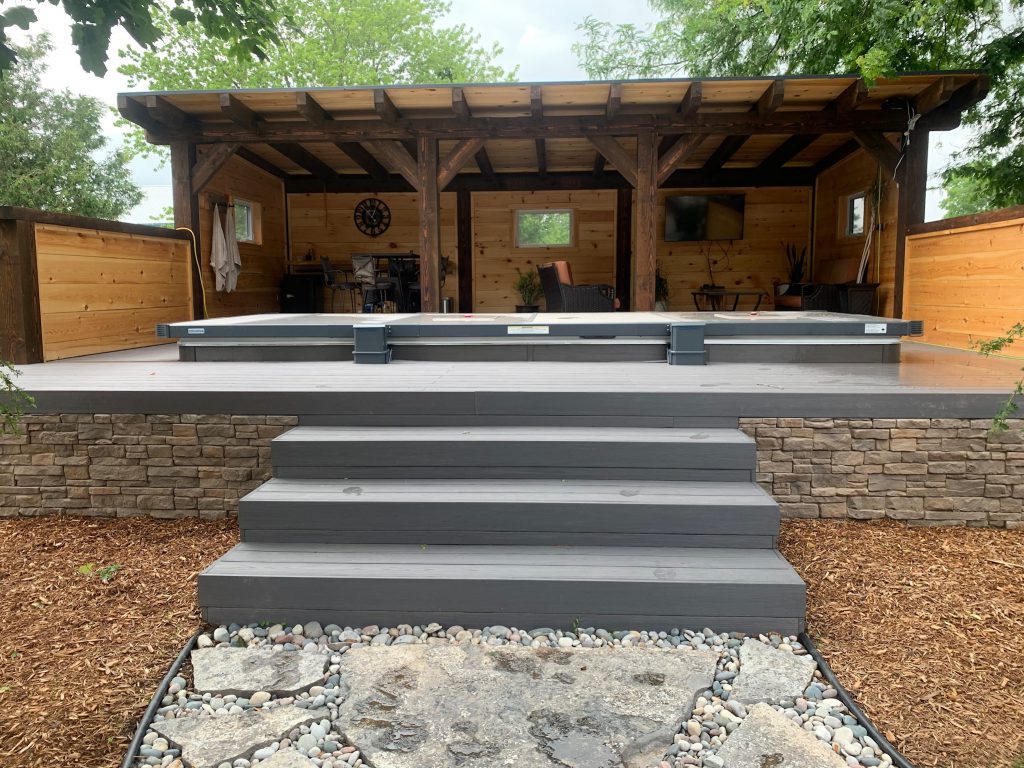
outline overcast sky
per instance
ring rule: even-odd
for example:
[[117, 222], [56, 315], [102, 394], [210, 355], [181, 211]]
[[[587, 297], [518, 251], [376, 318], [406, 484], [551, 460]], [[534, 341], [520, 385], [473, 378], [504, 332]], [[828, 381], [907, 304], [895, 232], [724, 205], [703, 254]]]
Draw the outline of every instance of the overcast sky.
[[[486, 46], [497, 41], [504, 49], [497, 62], [505, 68], [519, 67], [519, 79], [525, 81], [576, 80], [586, 78], [571, 50], [571, 44], [581, 38], [575, 27], [588, 15], [607, 21], [643, 25], [653, 22], [657, 17], [642, 0], [499, 0], [451, 0], [451, 13], [441, 21], [445, 24], [464, 24], [481, 35], [481, 43]], [[47, 3], [35, 7], [42, 23], [33, 26], [32, 33], [45, 29], [50, 32], [55, 47], [44, 84], [54, 88], [69, 88], [75, 92], [93, 96], [113, 107], [117, 93], [128, 89], [126, 80], [116, 72], [116, 50], [134, 45], [128, 35], [119, 29], [115, 30], [108, 75], [101, 79], [83, 72], [71, 43], [68, 24], [62, 10]], [[145, 222], [171, 202], [169, 168], [155, 169], [152, 161], [136, 160], [132, 167], [134, 180], [146, 191], [146, 201], [128, 215], [129, 220]], [[966, 138], [962, 131], [933, 135], [929, 166], [933, 173], [946, 165], [950, 151], [960, 149]], [[928, 219], [941, 217], [937, 193], [931, 191], [928, 202]], [[112, 114], [105, 125], [113, 141], [120, 140]]]

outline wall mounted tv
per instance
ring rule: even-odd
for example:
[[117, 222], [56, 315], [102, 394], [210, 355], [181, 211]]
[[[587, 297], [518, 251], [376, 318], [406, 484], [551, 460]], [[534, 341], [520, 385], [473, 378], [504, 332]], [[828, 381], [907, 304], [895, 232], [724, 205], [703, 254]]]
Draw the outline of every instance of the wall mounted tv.
[[667, 197], [665, 201], [665, 241], [676, 241], [738, 240], [743, 238], [745, 198], [741, 193], [731, 195], [684, 195]]

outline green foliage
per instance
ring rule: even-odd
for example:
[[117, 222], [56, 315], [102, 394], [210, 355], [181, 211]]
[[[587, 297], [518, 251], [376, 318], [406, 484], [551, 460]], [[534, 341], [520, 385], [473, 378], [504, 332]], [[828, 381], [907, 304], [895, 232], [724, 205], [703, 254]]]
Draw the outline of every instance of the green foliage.
[[116, 219], [136, 205], [142, 198], [142, 191], [131, 181], [127, 166], [130, 154], [122, 148], [102, 156], [107, 141], [101, 122], [105, 107], [96, 99], [43, 88], [41, 84], [45, 56], [52, 48], [46, 35], [18, 50], [18, 64], [0, 77], [0, 205], [20, 206], [95, 217]]
[[538, 274], [531, 270], [524, 273], [517, 268], [518, 277], [513, 285], [514, 290], [520, 295], [522, 305], [534, 305], [540, 297], [542, 293], [542, 289]]
[[18, 386], [13, 379], [21, 373], [8, 362], [0, 359], [0, 435], [9, 434], [20, 435], [22, 418], [26, 409], [34, 407], [35, 400]]
[[89, 577], [94, 575], [99, 578], [102, 583], [109, 583], [123, 566], [118, 564], [110, 564], [105, 566], [99, 567], [94, 563], [87, 563], [79, 567], [78, 572]]
[[571, 244], [572, 213], [568, 211], [522, 211], [517, 214], [517, 247], [534, 247], [563, 246]]
[[977, 127], [977, 136], [946, 173], [945, 180], [951, 186], [951, 209], [965, 212], [1024, 203], [1024, 0], [907, 0], [837, 0], [826, 3], [806, 0], [648, 0], [664, 17], [648, 30], [631, 25], [612, 25], [588, 16], [580, 26], [585, 39], [573, 48], [588, 76], [599, 78], [690, 76], [753, 76], [757, 75], [859, 73], [870, 81], [892, 73], [942, 69], [979, 68], [993, 79], [989, 99], [965, 115], [965, 123]]
[[655, 298], [656, 302], [668, 302], [670, 289], [668, 281], [661, 272], [659, 268], [656, 268], [655, 283]]
[[[1011, 393], [993, 417], [991, 433], [1002, 433], [1009, 429], [1009, 420], [1019, 411], [1019, 406], [1015, 399], [1024, 395], [1024, 378], [1017, 381]], [[987, 356], [998, 353], [1007, 347], [1024, 338], [1024, 323], [1017, 323], [1002, 336], [974, 345], [982, 354]]]
[[804, 275], [805, 269], [807, 250], [807, 245], [798, 254], [796, 244], [791, 243], [787, 244], [783, 244], [786, 251], [788, 270], [788, 278], [791, 283], [798, 283], [802, 281]]
[[[123, 27], [142, 47], [151, 47], [161, 39], [163, 32], [155, 22], [157, 14], [173, 21], [177, 24], [193, 24], [202, 29], [204, 34], [221, 42], [227, 54], [239, 59], [262, 59], [265, 55], [265, 46], [278, 42], [279, 25], [283, 23], [277, 11], [275, 0], [176, 0], [171, 8], [147, 0], [119, 0], [115, 2], [104, 2], [100, 0], [48, 0], [53, 5], [60, 5], [71, 19], [71, 38], [78, 51], [82, 69], [101, 77], [105, 75], [111, 32], [115, 26]], [[15, 26], [26, 30], [37, 21], [35, 11], [27, 5], [16, 5], [0, 14], [0, 73], [10, 68], [19, 57], [17, 50], [10, 44], [5, 30]], [[36, 5], [42, 0], [30, 0]]]

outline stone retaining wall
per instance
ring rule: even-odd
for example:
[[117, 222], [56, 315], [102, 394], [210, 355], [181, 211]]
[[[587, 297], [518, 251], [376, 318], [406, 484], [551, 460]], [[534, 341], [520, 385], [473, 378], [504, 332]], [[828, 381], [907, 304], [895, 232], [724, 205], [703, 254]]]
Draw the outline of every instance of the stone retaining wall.
[[887, 517], [921, 525], [965, 525], [1024, 528], [1024, 442], [1019, 431], [1024, 422], [1015, 422], [1013, 431], [995, 436], [989, 435], [990, 419], [858, 419], [742, 418], [739, 426], [758, 443], [758, 481], [780, 503], [784, 517], [873, 519]]
[[[987, 435], [988, 419], [845, 419], [743, 418], [739, 426], [758, 443], [758, 481], [780, 502], [784, 516], [868, 519], [886, 517], [923, 525], [966, 525], [1024, 528], [1024, 441], [1017, 431], [994, 437]], [[0, 516], [65, 513], [104, 516], [199, 517], [213, 519], [236, 514], [238, 499], [270, 477], [270, 440], [297, 423], [296, 416], [270, 416], [97, 414], [52, 414], [26, 417], [23, 436], [0, 438]]]

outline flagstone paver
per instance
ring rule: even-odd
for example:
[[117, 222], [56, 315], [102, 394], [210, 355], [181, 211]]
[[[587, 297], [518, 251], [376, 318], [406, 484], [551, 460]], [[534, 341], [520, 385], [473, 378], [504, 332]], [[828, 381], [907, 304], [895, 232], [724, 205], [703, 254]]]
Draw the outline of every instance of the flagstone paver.
[[264, 760], [259, 763], [260, 768], [313, 768], [315, 764], [308, 758], [304, 756], [294, 749], [289, 748], [287, 749], [281, 749], [268, 759]]
[[248, 696], [258, 691], [263, 691], [278, 695], [291, 695], [323, 681], [329, 657], [321, 652], [291, 652], [266, 648], [243, 648], [223, 647], [202, 649], [193, 651], [191, 657], [194, 673], [195, 690], [199, 692], [210, 692]]
[[816, 664], [812, 657], [794, 655], [791, 651], [778, 649], [752, 638], [746, 638], [739, 650], [740, 670], [733, 684], [732, 697], [745, 704], [762, 703], [777, 703], [785, 699], [793, 699], [802, 695], [812, 679]]
[[845, 768], [847, 764], [832, 749], [809, 732], [804, 730], [767, 704], [757, 704], [751, 708], [739, 727], [729, 736], [717, 754], [723, 768]]

